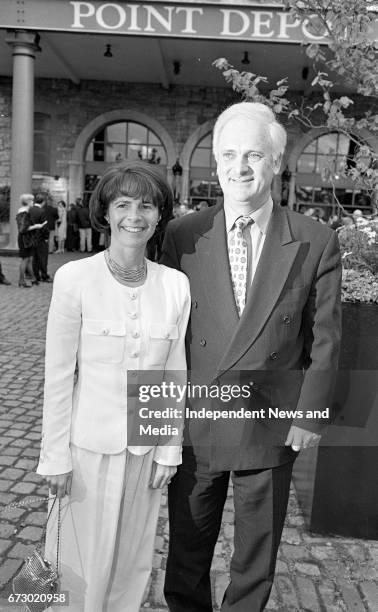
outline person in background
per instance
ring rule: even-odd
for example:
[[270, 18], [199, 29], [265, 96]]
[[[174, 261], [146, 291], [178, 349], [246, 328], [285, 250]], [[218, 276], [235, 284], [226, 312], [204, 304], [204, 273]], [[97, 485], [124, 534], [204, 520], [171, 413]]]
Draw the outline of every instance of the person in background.
[[79, 232], [80, 240], [80, 252], [92, 252], [92, 231], [90, 219], [88, 206], [78, 202], [77, 205], [77, 216]]
[[312, 217], [320, 223], [322, 224], [326, 224], [326, 223], [325, 219], [324, 221], [325, 213], [324, 209], [320, 207], [316, 207], [312, 216]]
[[49, 238], [49, 230], [46, 215], [46, 211], [45, 207], [46, 201], [46, 195], [42, 193], [37, 193], [34, 199], [34, 204], [29, 210], [30, 217], [33, 225], [38, 224], [42, 227], [35, 230], [35, 245], [33, 248], [33, 272], [36, 280], [49, 283], [53, 282], [48, 273]]
[[186, 215], [194, 213], [195, 211], [188, 206], [187, 202], [179, 204], [178, 203], [176, 207], [175, 205], [173, 212], [173, 216], [176, 218], [179, 218]]
[[44, 210], [47, 221], [49, 233], [48, 251], [51, 255], [55, 250], [56, 225], [59, 218], [58, 211], [56, 207], [50, 204], [46, 197], [44, 205]]
[[[34, 275], [32, 263], [33, 251], [36, 244], [37, 233], [36, 230], [41, 230], [47, 225], [47, 221], [40, 223], [33, 224], [30, 215], [29, 211], [34, 202], [34, 196], [31, 194], [21, 194], [20, 201], [21, 206], [16, 216], [16, 220], [18, 229], [18, 239], [19, 253], [21, 260], [19, 271], [19, 279], [18, 286], [24, 288], [29, 288], [34, 284], [39, 284]], [[27, 274], [30, 281], [25, 279], [25, 274]]]
[[355, 224], [356, 228], [363, 219], [363, 214], [361, 210], [359, 209], [355, 209], [352, 214], [354, 224]]
[[77, 209], [74, 203], [70, 203], [68, 208], [67, 215], [67, 225], [66, 248], [67, 251], [74, 251], [78, 249], [79, 242], [78, 233], [78, 228]]
[[[172, 195], [170, 187], [156, 166], [137, 160], [110, 168], [96, 186], [90, 203], [93, 226], [110, 236], [110, 246], [106, 251], [64, 265], [56, 272], [47, 326], [42, 445], [38, 473], [45, 476], [52, 494], [62, 498], [60, 550], [61, 590], [69, 592], [68, 612], [139, 612], [142, 598], [149, 578], [162, 489], [172, 478], [181, 459], [181, 426], [178, 436], [147, 440], [129, 438], [135, 397], [128, 395], [127, 382], [140, 382], [144, 370], [154, 370], [155, 382], [168, 379], [174, 384], [186, 384], [185, 334], [190, 310], [189, 282], [183, 273], [145, 259], [146, 245], [163, 231], [172, 214]], [[56, 558], [57, 535], [56, 530], [57, 509], [55, 504], [47, 532], [46, 557], [53, 562]], [[74, 373], [77, 362], [79, 374], [75, 384]]]
[[56, 253], [63, 254], [65, 249], [65, 244], [67, 233], [67, 217], [66, 204], [62, 199], [58, 203], [58, 219], [56, 223], [56, 233], [57, 243], [58, 247]]
[[300, 212], [304, 215], [310, 217], [314, 217], [315, 213], [315, 208], [311, 207], [301, 207], [301, 211]]
[[7, 285], [11, 285], [11, 283], [5, 276], [2, 270], [2, 266], [0, 262], [0, 284]]
[[336, 230], [342, 226], [342, 224], [341, 217], [337, 214], [331, 215], [328, 221], [328, 225], [332, 228], [330, 229]]
[[341, 219], [341, 227], [350, 227], [354, 226], [354, 222], [353, 217], [349, 216], [342, 216]]
[[199, 202], [196, 207], [196, 210], [199, 211], [207, 209], [209, 206], [208, 202], [204, 200], [203, 200]]

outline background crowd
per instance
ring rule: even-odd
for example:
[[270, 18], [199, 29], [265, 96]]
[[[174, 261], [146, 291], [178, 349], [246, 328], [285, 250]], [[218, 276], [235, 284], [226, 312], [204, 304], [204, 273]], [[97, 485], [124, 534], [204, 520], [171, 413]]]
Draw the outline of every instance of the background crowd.
[[[67, 204], [63, 199], [55, 203], [48, 193], [40, 192], [35, 195], [31, 194], [23, 194], [20, 199], [20, 208], [17, 215], [19, 252], [21, 260], [19, 278], [19, 288], [29, 288], [42, 282], [52, 282], [48, 270], [48, 256], [52, 254], [62, 254], [66, 252], [74, 252], [89, 253], [102, 250], [107, 246], [105, 237], [91, 227], [88, 203], [78, 196], [74, 203]], [[355, 209], [352, 214], [346, 213], [341, 207], [339, 213], [327, 217], [323, 208], [303, 206], [300, 212], [315, 219], [321, 224], [326, 224], [338, 232], [342, 227], [358, 228], [369, 218], [359, 209]], [[173, 217], [178, 218], [204, 210], [211, 206], [205, 199], [191, 208], [187, 203], [176, 201], [173, 210]], [[0, 263], [0, 284], [11, 284], [3, 272]], [[156, 259], [154, 254], [149, 254], [150, 259]]]

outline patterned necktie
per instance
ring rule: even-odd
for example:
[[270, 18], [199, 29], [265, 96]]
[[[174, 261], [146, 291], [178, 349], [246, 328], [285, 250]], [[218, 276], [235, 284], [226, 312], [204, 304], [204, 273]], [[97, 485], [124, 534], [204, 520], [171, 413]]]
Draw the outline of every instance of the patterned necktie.
[[236, 305], [240, 317], [244, 308], [246, 300], [247, 276], [247, 243], [243, 235], [243, 231], [250, 225], [254, 223], [252, 217], [239, 217], [235, 222], [229, 244], [229, 257], [231, 276]]

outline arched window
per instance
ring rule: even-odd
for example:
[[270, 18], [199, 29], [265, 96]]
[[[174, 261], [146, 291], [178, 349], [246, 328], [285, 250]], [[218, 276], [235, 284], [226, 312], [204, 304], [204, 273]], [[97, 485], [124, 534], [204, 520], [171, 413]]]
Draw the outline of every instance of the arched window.
[[88, 145], [85, 157], [86, 164], [85, 171], [85, 181], [84, 198], [88, 199], [99, 179], [109, 165], [127, 160], [140, 159], [159, 165], [165, 175], [167, 163], [167, 153], [161, 140], [152, 130], [141, 124], [130, 121], [122, 121], [106, 125], [97, 132]]
[[50, 163], [51, 157], [50, 153], [51, 143], [51, 116], [37, 111], [34, 115], [34, 150], [33, 171], [36, 173], [50, 174]]
[[209, 133], [199, 141], [191, 156], [190, 163], [190, 177], [189, 200], [190, 206], [194, 207], [200, 202], [204, 200], [210, 205], [215, 204], [222, 196], [222, 192], [218, 180], [216, 172], [216, 163], [212, 153], [212, 134]]
[[331, 215], [339, 212], [338, 201], [347, 212], [352, 212], [356, 207], [367, 213], [371, 212], [370, 196], [348, 178], [343, 175], [343, 169], [353, 167], [355, 155], [359, 146], [357, 141], [340, 132], [329, 132], [318, 137], [305, 147], [297, 161], [296, 186], [296, 199], [294, 208], [303, 212], [310, 208], [319, 208], [325, 221]]

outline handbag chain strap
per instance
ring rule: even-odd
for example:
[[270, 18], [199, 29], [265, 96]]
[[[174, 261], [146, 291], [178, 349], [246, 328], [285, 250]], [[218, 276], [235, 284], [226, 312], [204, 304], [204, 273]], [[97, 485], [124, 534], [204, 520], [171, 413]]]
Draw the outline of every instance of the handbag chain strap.
[[[58, 509], [57, 530], [57, 543], [56, 564], [56, 571], [59, 576], [59, 557], [60, 541], [61, 521], [61, 498], [59, 498], [58, 501]], [[55, 499], [53, 503], [55, 503], [56, 497], [55, 498]], [[50, 514], [52, 509], [51, 507]]]
[[[56, 501], [58, 498], [58, 508], [57, 531], [57, 546], [56, 569], [57, 573], [59, 573], [59, 557], [60, 541], [61, 519], [61, 499], [56, 496], [49, 496], [43, 498], [39, 497], [35, 497], [27, 498], [23, 500], [17, 502], [13, 502], [9, 504], [4, 508], [0, 510], [0, 514], [8, 512], [15, 508], [23, 507], [27, 506], [32, 503], [37, 503], [43, 501], [48, 501], [53, 500], [53, 502], [47, 516], [46, 524], [43, 530], [41, 538], [42, 539], [45, 537], [47, 529], [47, 524], [53, 510]], [[40, 543], [36, 547], [40, 552]]]
[[15, 508], [27, 506], [30, 504], [35, 503], [39, 503], [42, 501], [48, 501], [52, 499], [55, 499], [55, 496], [50, 496], [46, 497], [32, 497], [21, 500], [17, 502], [12, 502], [0, 510], [0, 513], [7, 512]]

